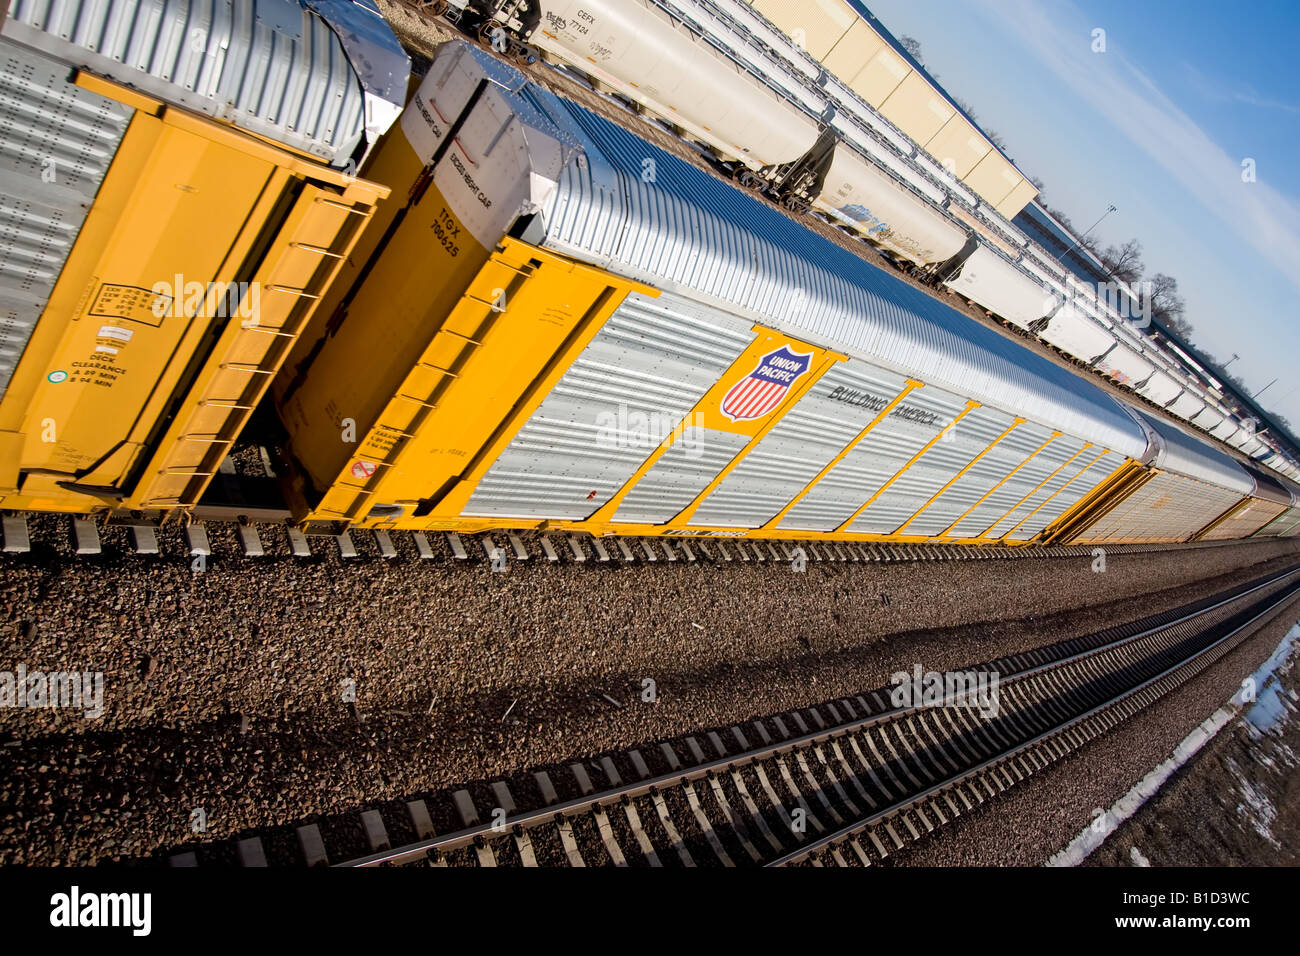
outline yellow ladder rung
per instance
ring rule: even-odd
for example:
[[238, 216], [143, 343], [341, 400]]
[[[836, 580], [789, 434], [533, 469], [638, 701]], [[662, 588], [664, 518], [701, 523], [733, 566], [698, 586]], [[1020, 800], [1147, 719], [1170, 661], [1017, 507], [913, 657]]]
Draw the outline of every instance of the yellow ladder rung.
[[459, 376], [455, 373], [451, 371], [437, 366], [427, 362], [419, 362], [418, 365], [423, 368], [438, 372], [453, 378], [458, 378]]
[[306, 290], [272, 284], [269, 284], [264, 287], [264, 291], [271, 292], [282, 292], [307, 298], [315, 299], [319, 299], [319, 295]]
[[352, 214], [363, 215], [368, 215], [368, 209], [359, 209], [355, 206], [350, 204], [318, 196], [314, 200], [315, 203], [325, 205], [344, 210]]
[[221, 363], [220, 368], [228, 370], [243, 371], [255, 374], [262, 374], [267, 375], [274, 374], [274, 370], [268, 369], [263, 369], [262, 367], [245, 363]]
[[343, 254], [334, 252], [324, 247], [307, 243], [294, 241], [289, 244], [291, 248], [295, 248], [333, 258], [339, 259], [344, 258]]
[[451, 330], [443, 329], [440, 334], [452, 336], [477, 347], [482, 345], [481, 341]]

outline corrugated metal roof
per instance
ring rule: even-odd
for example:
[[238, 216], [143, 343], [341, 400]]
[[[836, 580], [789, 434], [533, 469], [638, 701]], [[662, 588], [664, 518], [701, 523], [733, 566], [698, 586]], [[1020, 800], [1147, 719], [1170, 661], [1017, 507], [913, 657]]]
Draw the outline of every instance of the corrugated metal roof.
[[1140, 411], [1133, 409], [1162, 440], [1164, 447], [1153, 463], [1158, 468], [1211, 483], [1242, 494], [1252, 493], [1256, 483], [1247, 472], [1231, 458], [1210, 444], [1199, 439], [1171, 424], [1151, 417]]
[[340, 40], [326, 22], [293, 0], [218, 0], [201, 3], [188, 0], [101, 0], [92, 4], [75, 0], [13, 0], [3, 34], [71, 65], [81, 67], [171, 103], [217, 117], [340, 166], [346, 164], [363, 136], [366, 95]]
[[609, 121], [535, 87], [526, 87], [521, 94], [582, 142], [587, 156], [568, 167], [545, 207], [544, 245], [629, 276], [717, 304], [741, 314], [949, 387], [985, 403], [1139, 458], [1146, 444], [1141, 431], [1102, 390], [857, 257], [741, 191], [659, 149]]

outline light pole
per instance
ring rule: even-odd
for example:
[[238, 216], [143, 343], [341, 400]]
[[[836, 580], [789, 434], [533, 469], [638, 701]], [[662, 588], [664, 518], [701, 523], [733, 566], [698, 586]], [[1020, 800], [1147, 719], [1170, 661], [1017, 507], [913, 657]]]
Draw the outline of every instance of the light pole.
[[1252, 396], [1253, 399], [1257, 399], [1265, 390], [1277, 381], [1276, 377]]
[[1117, 211], [1117, 207], [1112, 204], [1108, 204], [1106, 210], [1096, 222], [1067, 248], [1060, 258], [1063, 263], [1071, 251], [1081, 243], [1100, 223], [1110, 214]]
[[1233, 352], [1232, 358], [1226, 363], [1220, 367], [1220, 371], [1226, 370], [1228, 366], [1232, 364], [1232, 362], [1239, 359], [1239, 355]]

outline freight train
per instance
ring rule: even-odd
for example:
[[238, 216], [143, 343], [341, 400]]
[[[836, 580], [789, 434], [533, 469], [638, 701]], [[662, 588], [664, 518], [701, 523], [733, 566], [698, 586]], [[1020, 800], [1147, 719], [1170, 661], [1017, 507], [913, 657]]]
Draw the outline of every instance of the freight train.
[[[1116, 283], [1100, 289], [1081, 283], [1007, 221], [1036, 193], [1033, 187], [985, 137], [842, 0], [811, 4], [789, 0], [546, 0], [452, 0], [439, 5], [457, 24], [490, 40], [497, 49], [530, 63], [539, 56], [581, 73], [599, 89], [612, 91], [699, 145], [741, 183], [763, 191], [788, 209], [814, 211], [882, 249], [920, 278], [951, 291], [1140, 394], [1143, 398], [1227, 442], [1253, 458], [1265, 459], [1273, 453], [1221, 400], [1138, 331], [1140, 297]], [[881, 118], [898, 119], [907, 138]], [[785, 34], [799, 34], [801, 46]]]
[[[3, 95], [32, 147], [9, 198], [30, 231], [66, 193], [40, 189], [44, 157], [81, 156], [80, 213], [28, 274], [0, 273], [0, 295], [28, 293], [34, 325], [0, 403], [0, 508], [140, 521], [191, 520], [211, 477], [259, 402], [282, 428], [286, 502], [303, 530], [549, 528], [602, 534], [996, 543], [1172, 541], [1300, 533], [1300, 490], [1169, 422], [1148, 415], [827, 240], [752, 195], [544, 88], [470, 42], [443, 44], [401, 114], [382, 108], [404, 100], [406, 62], [356, 3], [235, 3], [222, 35], [181, 76], [172, 60], [148, 52], [186, 35], [188, 3], [155, 0], [154, 34], [142, 37], [138, 3], [103, 4], [99, 32], [83, 35], [19, 2], [0, 31], [7, 65]], [[219, 289], [261, 290], [254, 314], [221, 308]], [[35, 247], [11, 232], [2, 251], [10, 263]], [[258, 94], [234, 95], [258, 63]]]

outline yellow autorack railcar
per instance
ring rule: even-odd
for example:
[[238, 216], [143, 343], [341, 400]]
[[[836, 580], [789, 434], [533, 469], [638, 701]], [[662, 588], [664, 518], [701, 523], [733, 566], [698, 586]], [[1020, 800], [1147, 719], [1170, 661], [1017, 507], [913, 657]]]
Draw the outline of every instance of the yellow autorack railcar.
[[388, 189], [354, 176], [349, 169], [396, 114], [404, 96], [409, 63], [400, 47], [345, 37], [350, 4], [319, 4], [321, 15], [291, 0], [206, 6], [179, 2], [86, 4], [16, 0], [0, 32], [0, 94], [7, 106], [0, 121], [7, 146], [0, 171], [0, 263], [0, 508], [83, 513], [129, 511], [160, 517], [194, 505]]

